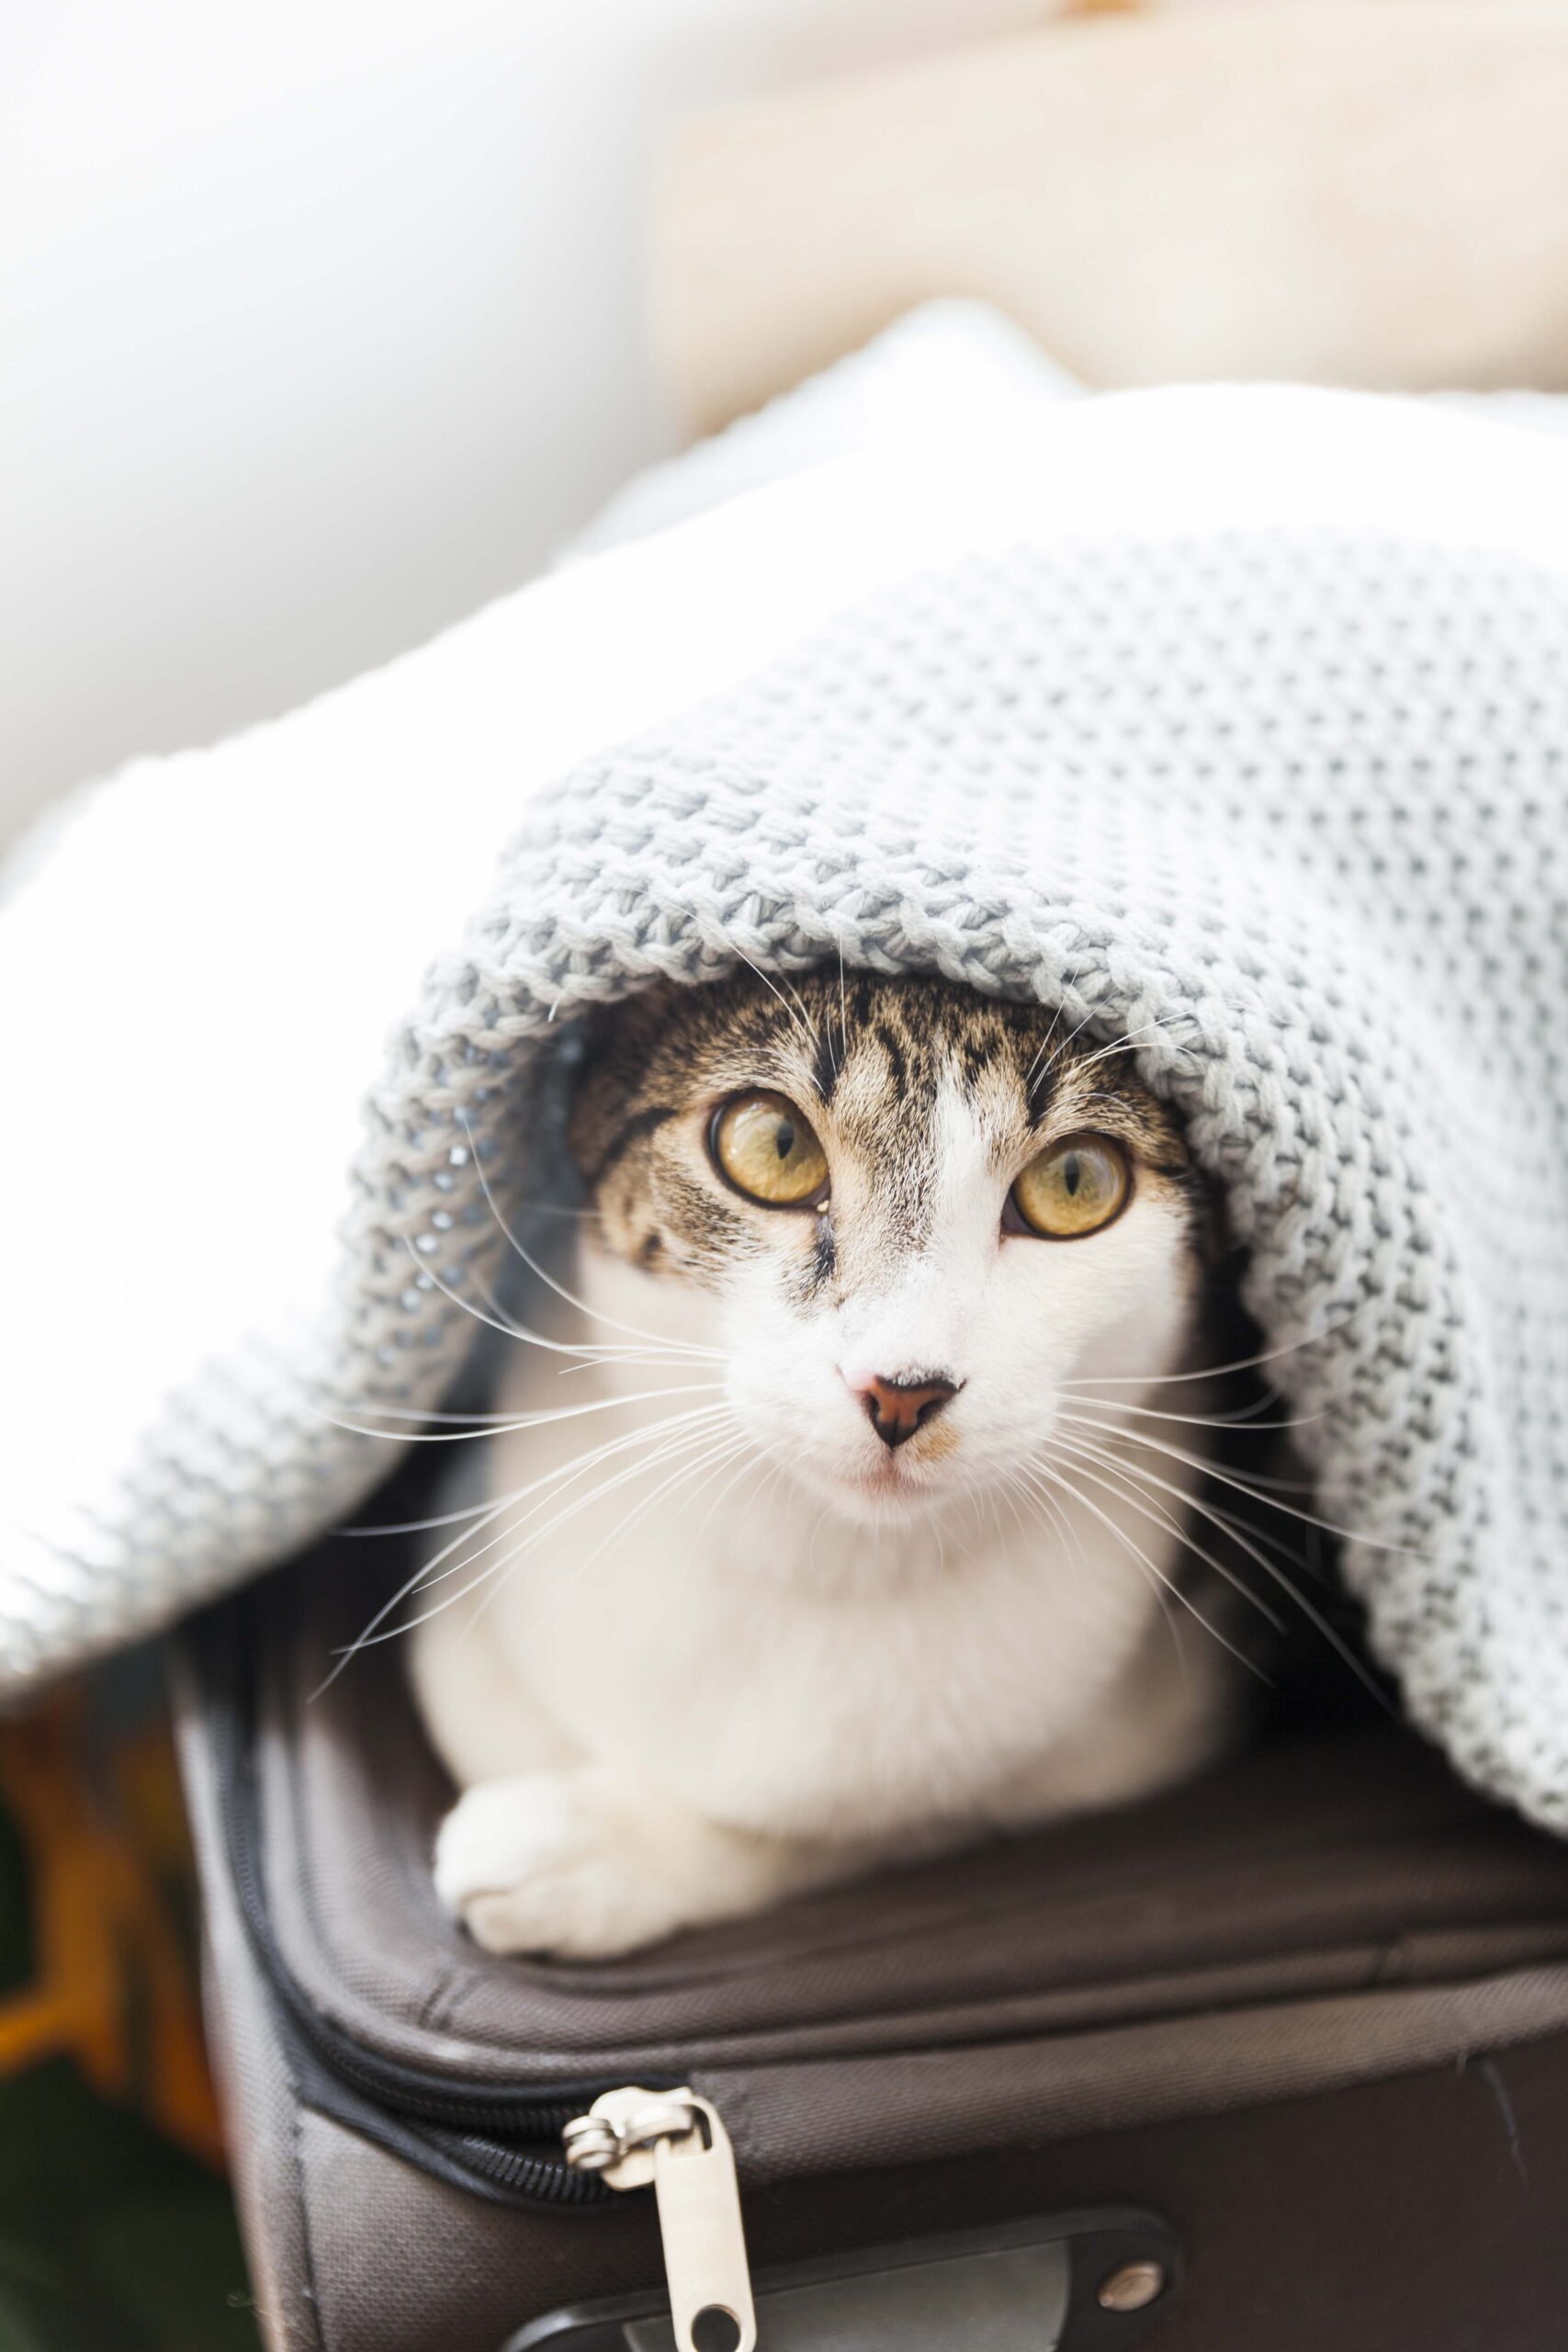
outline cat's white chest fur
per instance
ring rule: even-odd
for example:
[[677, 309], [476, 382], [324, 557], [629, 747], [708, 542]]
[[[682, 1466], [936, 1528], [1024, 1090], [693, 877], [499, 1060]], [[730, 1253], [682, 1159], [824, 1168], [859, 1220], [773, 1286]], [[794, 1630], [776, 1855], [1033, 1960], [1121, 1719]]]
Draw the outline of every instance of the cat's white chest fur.
[[[534, 1426], [491, 1439], [491, 1492], [529, 1491], [479, 1537], [514, 1528], [475, 1561], [492, 1575], [418, 1627], [413, 1667], [426, 1722], [466, 1794], [447, 1820], [437, 1852], [438, 1886], [482, 1939], [498, 1946], [601, 1954], [941, 1844], [1134, 1795], [1190, 1768], [1216, 1734], [1218, 1646], [1172, 1601], [1163, 1615], [1150, 1591], [1176, 1548], [1148, 1510], [1078, 1464], [1074, 1494], [963, 1500], [915, 1527], [847, 1521], [742, 1441], [705, 1395], [618, 1402], [646, 1385], [702, 1388], [676, 1370], [559, 1373], [559, 1359], [518, 1346], [496, 1406]], [[632, 1438], [680, 1412], [712, 1414], [639, 1445]], [[623, 1444], [580, 1478], [570, 1467], [593, 1445]], [[537, 1422], [564, 1400], [591, 1408], [570, 1419]], [[1172, 1489], [1189, 1474], [1167, 1462]]]
[[[756, 1464], [740, 1474], [729, 1461], [651, 1500], [667, 1470], [649, 1470], [533, 1544], [506, 1573], [420, 1632], [421, 1690], [440, 1708], [443, 1671], [463, 1701], [440, 1712], [447, 1747], [466, 1781], [520, 1768], [558, 1735], [720, 1821], [758, 1832], [832, 1838], [905, 1831], [936, 1814], [956, 1818], [1092, 1718], [1097, 1745], [1123, 1746], [1104, 1702], [1147, 1631], [1145, 1571], [1116, 1533], [1084, 1509], [1069, 1546], [1038, 1516], [954, 1510], [944, 1526], [913, 1532], [829, 1522], [821, 1504]], [[508, 1448], [535, 1478], [550, 1451], [569, 1444], [570, 1425], [525, 1432]], [[502, 1408], [537, 1409], [550, 1387], [524, 1366]], [[509, 1689], [488, 1707], [490, 1676], [477, 1672], [483, 1655], [506, 1663]], [[647, 1406], [616, 1416], [617, 1432], [653, 1415]], [[1149, 1532], [1122, 1507], [1134, 1543]]]

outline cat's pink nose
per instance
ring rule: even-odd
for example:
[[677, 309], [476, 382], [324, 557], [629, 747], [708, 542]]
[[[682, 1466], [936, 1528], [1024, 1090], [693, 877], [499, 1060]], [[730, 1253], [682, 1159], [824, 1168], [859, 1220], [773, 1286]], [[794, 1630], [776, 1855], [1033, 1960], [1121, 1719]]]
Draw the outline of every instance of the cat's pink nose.
[[891, 1449], [897, 1449], [938, 1413], [958, 1392], [959, 1384], [937, 1374], [917, 1382], [905, 1382], [873, 1375], [852, 1384], [877, 1436]]

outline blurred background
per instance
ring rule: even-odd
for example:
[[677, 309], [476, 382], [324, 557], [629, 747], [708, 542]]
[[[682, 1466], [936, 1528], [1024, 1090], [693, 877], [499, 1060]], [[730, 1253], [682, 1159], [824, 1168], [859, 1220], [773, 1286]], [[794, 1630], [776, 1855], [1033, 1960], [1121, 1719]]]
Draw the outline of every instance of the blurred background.
[[291, 0], [211, 9], [186, 0], [13, 0], [0, 14], [0, 633], [7, 652], [0, 752], [0, 824], [11, 828], [48, 794], [141, 752], [175, 749], [272, 713], [423, 638], [525, 576], [630, 472], [673, 445], [673, 420], [653, 364], [649, 326], [649, 197], [660, 142], [682, 117], [714, 103], [1040, 20], [1036, 0]]
[[140, 753], [199, 742], [280, 709], [415, 642], [524, 578], [634, 469], [817, 368], [929, 295], [990, 297], [1092, 384], [1215, 374], [1282, 374], [1371, 383], [1555, 385], [1568, 379], [1568, 222], [1562, 131], [1568, 17], [1559, 0], [1173, 0], [1139, 8], [1054, 8], [1048, 0], [296, 0], [210, 9], [186, 0], [10, 0], [0, 22], [0, 836], [51, 794]]
[[[199, 744], [266, 718], [416, 644], [536, 572], [637, 472], [787, 391], [931, 299], [968, 296], [1025, 332], [1070, 389], [1235, 376], [1511, 395], [1509, 417], [1560, 430], [1568, 351], [1568, 0], [1165, 0], [1098, 7], [1028, 0], [9, 0], [0, 23], [0, 844], [58, 796], [138, 756]], [[255, 2340], [197, 2024], [190, 1883], [154, 1663], [133, 1657], [0, 1728], [0, 2346], [7, 2352], [188, 2352]]]

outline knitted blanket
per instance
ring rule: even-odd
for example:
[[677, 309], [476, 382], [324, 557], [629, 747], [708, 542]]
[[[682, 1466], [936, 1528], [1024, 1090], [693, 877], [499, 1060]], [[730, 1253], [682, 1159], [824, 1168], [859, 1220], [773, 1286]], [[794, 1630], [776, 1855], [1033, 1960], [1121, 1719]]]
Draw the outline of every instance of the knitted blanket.
[[[1064, 403], [975, 443], [844, 459], [558, 576], [387, 675], [209, 760], [196, 795], [152, 779], [199, 827], [218, 789], [261, 866], [158, 875], [125, 828], [73, 865], [69, 840], [8, 912], [98, 913], [98, 1040], [54, 1034], [24, 1071], [25, 1152], [95, 1192], [30, 1306], [30, 1338], [65, 1301], [78, 1359], [129, 1303], [132, 1337], [212, 1280], [173, 1352], [194, 1375], [130, 1428], [6, 1544], [0, 1626], [14, 1685], [275, 1558], [327, 1524], [388, 1467], [391, 1448], [338, 1425], [434, 1407], [459, 1366], [506, 1246], [497, 1224], [525, 1199], [532, 1076], [578, 1012], [660, 978], [700, 983], [746, 959], [780, 972], [836, 959], [1040, 999], [1133, 1050], [1227, 1190], [1278, 1384], [1299, 1413], [1326, 1515], [1359, 1532], [1343, 1562], [1412, 1714], [1477, 1783], [1568, 1831], [1568, 449], [1467, 420], [1346, 395], [1213, 390]], [[172, 978], [128, 1080], [102, 1043], [135, 940]], [[464, 931], [452, 905], [525, 799], [525, 819]], [[407, 999], [377, 1077], [364, 1085], [372, 1014], [393, 1018]], [[299, 823], [281, 863], [262, 853], [266, 827]], [[340, 1169], [350, 1112], [361, 1122], [351, 1187]], [[251, 913], [288, 870], [293, 897]]]

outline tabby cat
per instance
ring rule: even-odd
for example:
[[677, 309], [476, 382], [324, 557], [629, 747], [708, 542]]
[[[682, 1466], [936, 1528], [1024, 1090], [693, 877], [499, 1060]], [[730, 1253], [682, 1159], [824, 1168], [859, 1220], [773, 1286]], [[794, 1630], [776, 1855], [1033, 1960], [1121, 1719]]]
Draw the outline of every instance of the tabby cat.
[[1238, 1688], [1213, 1552], [1192, 1535], [1208, 1428], [1199, 1382], [1220, 1217], [1172, 1113], [1140, 1080], [1125, 1044], [1096, 1045], [1043, 1007], [992, 1001], [938, 978], [884, 979], [830, 970], [789, 984], [756, 975], [643, 994], [589, 1024], [570, 1115], [570, 1144], [585, 1188], [576, 1255], [535, 1336], [510, 1343], [485, 1455], [486, 1505], [462, 1523], [457, 1599], [427, 1611], [413, 1638], [415, 1684], [433, 1738], [463, 1791], [436, 1843], [438, 1893], [491, 1950], [607, 1957], [896, 1860], [1148, 1794], [1203, 1764], [1233, 1733]]

